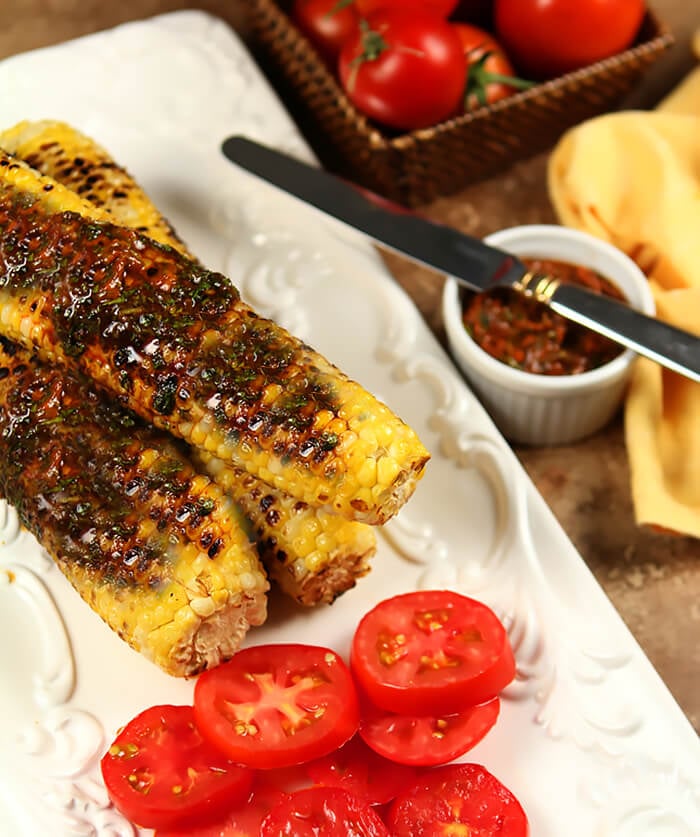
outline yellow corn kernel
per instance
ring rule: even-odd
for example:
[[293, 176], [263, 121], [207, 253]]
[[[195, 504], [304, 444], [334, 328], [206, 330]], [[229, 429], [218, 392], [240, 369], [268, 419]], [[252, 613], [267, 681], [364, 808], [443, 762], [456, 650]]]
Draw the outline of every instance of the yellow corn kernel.
[[184, 253], [186, 248], [150, 200], [124, 168], [118, 166], [101, 146], [66, 123], [46, 120], [35, 122], [24, 121], [0, 133], [0, 146], [38, 171], [52, 178], [92, 204], [108, 213], [116, 223], [139, 229], [155, 241], [171, 246]]
[[260, 555], [270, 575], [286, 593], [305, 605], [329, 602], [348, 589], [369, 570], [368, 561], [376, 547], [374, 532], [367, 525], [345, 519], [322, 509], [316, 509], [291, 497], [205, 453], [195, 451], [192, 455], [223, 491], [227, 492], [239, 505], [244, 515], [249, 519]]
[[[0, 365], [11, 373], [0, 379], [0, 475], [8, 500], [21, 508], [23, 519], [82, 597], [120, 637], [172, 675], [188, 676], [231, 656], [249, 626], [265, 620], [267, 580], [245, 532], [235, 522], [237, 512], [232, 501], [205, 475], [199, 473], [168, 436], [124, 417], [118, 407], [86, 390], [84, 382], [64, 369], [43, 365], [19, 347], [9, 351], [0, 345]], [[29, 394], [35, 405], [32, 428], [15, 425], [14, 408]], [[23, 443], [23, 469], [6, 479], [12, 464], [7, 450], [18, 441]], [[47, 460], [55, 464], [47, 471], [44, 466]], [[37, 397], [50, 392], [51, 398]]]
[[[8, 338], [20, 340], [47, 361], [78, 367], [104, 389], [116, 395], [143, 418], [303, 502], [330, 509], [346, 518], [373, 524], [383, 523], [394, 515], [415, 489], [429, 456], [414, 431], [362, 387], [281, 328], [255, 314], [234, 296], [227, 300], [216, 327], [199, 334], [183, 365], [200, 366], [214, 352], [224, 358], [242, 344], [252, 345], [263, 354], [272, 350], [274, 375], [266, 378], [265, 366], [256, 367], [257, 374], [217, 396], [217, 407], [210, 406], [211, 389], [181, 373], [183, 389], [192, 389], [184, 419], [178, 411], [168, 413], [155, 408], [156, 385], [146, 369], [130, 368], [125, 385], [122, 370], [113, 359], [113, 346], [100, 328], [90, 336], [88, 345], [76, 356], [56, 336], [62, 332], [53, 318], [61, 306], [45, 303], [52, 293], [25, 283], [20, 287], [9, 282], [0, 292], [0, 306], [11, 309], [1, 329]], [[21, 235], [20, 220], [38, 230], [57, 213], [81, 241], [81, 249], [88, 257], [91, 244], [87, 237], [109, 214], [12, 158], [5, 158], [0, 173], [0, 215], [11, 218]], [[171, 281], [194, 287], [196, 266], [178, 254], [148, 245], [146, 238], [129, 238], [111, 231], [113, 259], [129, 262], [130, 275], [149, 277], [151, 268]], [[136, 296], [119, 323], [128, 332], [134, 328], [140, 302]], [[162, 350], [165, 361], [173, 360], [177, 347], [164, 340]], [[76, 213], [86, 220], [65, 222], [65, 211]], [[371, 472], [368, 462], [376, 464], [376, 484], [367, 485]], [[72, 268], [66, 266], [63, 280], [78, 281]], [[8, 228], [0, 223], [0, 247]], [[388, 450], [393, 463], [381, 462]], [[262, 411], [269, 421], [258, 422]], [[150, 279], [135, 287], [147, 288]], [[40, 317], [36, 306], [45, 305]], [[102, 291], [96, 283], [95, 296]]]

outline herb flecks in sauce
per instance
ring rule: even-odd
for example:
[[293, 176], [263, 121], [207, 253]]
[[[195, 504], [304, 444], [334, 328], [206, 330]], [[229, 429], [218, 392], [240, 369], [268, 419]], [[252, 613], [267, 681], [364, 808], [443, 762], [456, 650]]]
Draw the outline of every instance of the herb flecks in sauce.
[[[93, 387], [79, 376], [29, 360], [29, 354], [0, 337], [0, 366], [9, 372], [0, 381], [0, 494], [14, 504], [25, 527], [52, 545], [70, 578], [72, 569], [88, 572], [95, 584], [157, 589], [171, 577], [170, 548], [174, 539], [192, 539], [205, 534], [206, 522], [216, 510], [214, 500], [199, 496], [194, 471], [179, 445], [96, 393]], [[147, 518], [156, 526], [143, 526]]]
[[[494, 290], [468, 296], [463, 306], [463, 320], [466, 330], [480, 347], [498, 360], [514, 368], [531, 373], [554, 376], [577, 374], [600, 367], [619, 355], [623, 350], [618, 344], [605, 337], [560, 316], [545, 305], [507, 288], [498, 288]], [[597, 272], [582, 266], [559, 261], [539, 259], [522, 259], [530, 271], [557, 277], [563, 282], [580, 285], [590, 290], [624, 301], [624, 297], [615, 285]]]
[[[265, 438], [286, 433], [284, 454], [307, 467], [326, 458], [335, 445], [314, 430], [313, 417], [320, 410], [337, 411], [337, 397], [323, 374], [309, 369], [305, 356], [309, 348], [291, 340], [281, 329], [248, 309], [227, 277], [205, 269], [166, 246], [156, 244], [141, 233], [107, 223], [88, 222], [76, 213], [46, 214], [35, 200], [0, 186], [0, 285], [16, 297], [26, 292], [37, 306], [48, 331], [56, 336], [61, 351], [92, 375], [98, 367], [124, 400], [140, 410], [143, 402], [152, 410], [147, 418], [169, 428], [190, 420], [204, 403], [224, 436], [238, 444], [261, 445]], [[310, 442], [316, 451], [310, 460], [297, 452]], [[270, 386], [278, 387], [283, 396], [270, 401], [265, 398]], [[130, 402], [136, 393], [149, 393], [151, 398]]]

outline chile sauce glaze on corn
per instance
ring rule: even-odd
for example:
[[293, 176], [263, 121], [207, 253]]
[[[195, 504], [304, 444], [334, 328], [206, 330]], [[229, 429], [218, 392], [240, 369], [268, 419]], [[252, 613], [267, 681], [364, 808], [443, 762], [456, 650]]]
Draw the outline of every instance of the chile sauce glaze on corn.
[[[377, 545], [372, 527], [311, 506], [204, 452], [190, 447], [189, 452], [212, 478], [235, 502], [247, 520], [259, 554], [270, 577], [275, 580], [286, 594], [305, 606], [331, 602], [370, 570], [368, 563]], [[152, 239], [188, 255], [185, 245], [137, 182], [96, 142], [66, 123], [44, 120], [37, 122], [25, 121], [0, 133], [0, 146], [43, 174], [48, 175], [109, 214], [115, 223], [138, 230]]]
[[0, 147], [43, 174], [53, 178], [97, 207], [104, 209], [115, 223], [136, 229], [156, 241], [169, 245], [186, 254], [185, 246], [170, 224], [125, 169], [113, 160], [106, 150], [93, 140], [64, 122], [48, 120], [34, 121], [23, 121], [12, 127], [0, 132]]
[[104, 222], [105, 214], [60, 185], [7, 155], [0, 155], [0, 328], [5, 335], [36, 349], [44, 359], [77, 367], [144, 418], [314, 506], [327, 506], [349, 518], [380, 524], [393, 515], [413, 492], [429, 456], [413, 431], [381, 403], [310, 348], [249, 308], [226, 277], [206, 270], [167, 246], [160, 245], [138, 232]]
[[172, 675], [186, 676], [213, 666], [234, 654], [249, 626], [265, 621], [267, 581], [254, 551], [238, 521], [233, 503], [205, 476], [196, 471], [173, 439], [144, 425], [134, 416], [95, 394], [82, 380], [63, 369], [43, 366], [21, 348], [0, 337], [0, 493], [18, 509], [20, 519], [49, 552], [77, 591], [120, 637]]
[[314, 606], [323, 603], [330, 604], [340, 595], [354, 586], [358, 579], [370, 572], [369, 560], [377, 549], [373, 526], [346, 519], [324, 509], [316, 509], [263, 483], [255, 477], [205, 453], [193, 452], [193, 459], [220, 487], [235, 500], [248, 520], [261, 559], [271, 580], [275, 581], [283, 592], [305, 606]]

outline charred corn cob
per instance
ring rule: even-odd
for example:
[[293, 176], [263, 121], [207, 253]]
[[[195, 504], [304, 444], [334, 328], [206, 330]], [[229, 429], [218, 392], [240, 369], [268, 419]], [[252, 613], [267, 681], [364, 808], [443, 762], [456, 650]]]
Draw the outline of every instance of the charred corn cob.
[[381, 403], [310, 348], [244, 305], [232, 283], [136, 232], [104, 222], [105, 214], [53, 180], [39, 175], [12, 157], [0, 156], [0, 328], [5, 335], [37, 350], [44, 359], [77, 367], [147, 420], [311, 505], [330, 508], [347, 517], [377, 524], [389, 519], [412, 494], [429, 456], [414, 432]]
[[[237, 503], [249, 522], [259, 553], [270, 575], [285, 593], [307, 606], [332, 601], [369, 570], [368, 561], [377, 546], [373, 531], [367, 526], [312, 507], [258, 481], [255, 477], [207, 456], [211, 475]], [[112, 214], [118, 223], [143, 231], [151, 237], [183, 251], [179, 240], [155, 235], [171, 229], [141, 189], [125, 174], [97, 144], [65, 124], [52, 122], [24, 123], [0, 134], [0, 144], [33, 167], [63, 183]], [[108, 170], [97, 180], [96, 195], [91, 187], [96, 180], [90, 172], [99, 168]], [[127, 212], [123, 211], [125, 193], [128, 197]]]
[[115, 223], [137, 229], [157, 242], [171, 246], [184, 253], [184, 245], [171, 226], [125, 169], [117, 164], [102, 147], [67, 124], [55, 121], [23, 122], [0, 133], [0, 147], [43, 174], [51, 177], [96, 206], [106, 211]]
[[237, 502], [251, 524], [260, 555], [270, 576], [283, 591], [303, 605], [310, 606], [323, 602], [330, 603], [339, 595], [354, 586], [357, 579], [369, 572], [368, 561], [377, 547], [374, 533], [371, 527], [307, 505], [266, 485], [252, 476], [205, 453], [195, 455], [195, 461], [203, 466], [216, 483]]
[[231, 501], [205, 476], [196, 472], [174, 442], [93, 393], [71, 373], [39, 364], [20, 348], [3, 339], [0, 343], [0, 491], [18, 510], [21, 520], [54, 558], [75, 589], [122, 638], [172, 675], [188, 676], [232, 656], [249, 626], [265, 621], [267, 581], [246, 535], [237, 523]]

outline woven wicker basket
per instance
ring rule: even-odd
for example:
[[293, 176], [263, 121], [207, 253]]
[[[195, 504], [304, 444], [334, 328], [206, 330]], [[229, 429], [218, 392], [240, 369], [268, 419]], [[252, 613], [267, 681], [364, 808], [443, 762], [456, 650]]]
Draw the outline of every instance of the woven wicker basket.
[[429, 128], [396, 136], [385, 133], [355, 109], [307, 39], [298, 31], [280, 4], [270, 0], [249, 0], [254, 45], [272, 80], [327, 167], [384, 196], [410, 207], [426, 203], [438, 196], [451, 194], [478, 180], [491, 176], [514, 162], [549, 148], [568, 127], [614, 107], [632, 88], [644, 72], [673, 41], [672, 35], [651, 11], [647, 13], [635, 44], [625, 52], [580, 70], [546, 82], [491, 105]]

